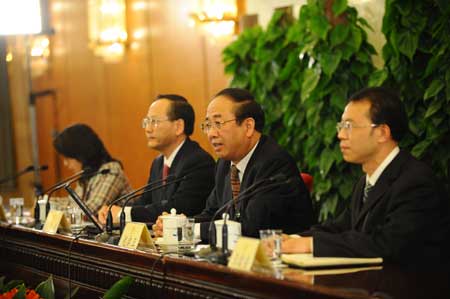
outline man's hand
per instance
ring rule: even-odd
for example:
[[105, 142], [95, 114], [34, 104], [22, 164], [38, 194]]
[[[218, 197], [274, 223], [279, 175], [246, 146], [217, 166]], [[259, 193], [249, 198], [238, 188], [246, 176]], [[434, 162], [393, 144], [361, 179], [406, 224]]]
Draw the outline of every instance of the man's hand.
[[312, 251], [312, 237], [291, 237], [285, 236], [287, 237], [283, 237], [283, 239], [281, 249], [282, 253], [311, 253]]
[[169, 213], [165, 212], [163, 212], [162, 215], [158, 216], [156, 223], [152, 226], [153, 234], [154, 232], [155, 237], [162, 237], [163, 235], [163, 221], [161, 217], [167, 215], [169, 215]]
[[[106, 206], [102, 206], [98, 213], [98, 219], [103, 225], [107, 223], [106, 222], [108, 211], [108, 206], [104, 205]], [[119, 206], [113, 205], [111, 209], [112, 214], [113, 218], [113, 223], [118, 223], [119, 221], [118, 217], [117, 217], [121, 210], [121, 207]]]

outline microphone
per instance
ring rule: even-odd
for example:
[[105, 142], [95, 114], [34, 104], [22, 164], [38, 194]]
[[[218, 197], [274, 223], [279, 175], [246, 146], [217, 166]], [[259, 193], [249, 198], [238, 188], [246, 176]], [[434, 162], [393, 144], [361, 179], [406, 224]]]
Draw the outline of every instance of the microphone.
[[[286, 175], [280, 173], [271, 177], [259, 180], [250, 186], [240, 194], [238, 196], [236, 199], [232, 199], [228, 201], [221, 207], [217, 210], [213, 216], [208, 229], [210, 246], [212, 252], [217, 251], [216, 240], [216, 231], [214, 221], [219, 214], [221, 212], [225, 210], [224, 214], [229, 214], [228, 213], [233, 203], [237, 203], [249, 198], [253, 196], [258, 193], [270, 190], [279, 186], [289, 183], [291, 179], [286, 179]], [[223, 264], [226, 264], [226, 260], [229, 253], [228, 248], [228, 231], [226, 222], [227, 218], [227, 215], [223, 216], [222, 237], [222, 250], [221, 254], [211, 254], [209, 258], [212, 262]]]
[[122, 206], [120, 217], [120, 234], [122, 234], [125, 224], [125, 214], [124, 209], [127, 203], [133, 198], [148, 192], [151, 192], [159, 189], [164, 188], [172, 184], [183, 181], [184, 180], [188, 177], [186, 174], [185, 176], [178, 178], [172, 180], [158, 186], [155, 186], [149, 189], [145, 190], [141, 193], [137, 195], [138, 194], [134, 194], [125, 200]]
[[5, 177], [1, 179], [0, 180], [0, 184], [2, 184], [15, 179], [16, 178], [24, 174], [35, 171], [44, 171], [48, 169], [48, 165], [43, 165], [36, 167], [33, 165], [29, 165], [29, 166], [25, 168], [17, 173], [10, 176]]
[[[116, 199], [111, 202], [108, 207], [108, 210], [106, 222], [106, 229], [107, 233], [111, 234], [113, 229], [113, 219], [111, 210], [113, 205], [119, 202], [125, 198], [131, 197], [134, 198], [140, 195], [141, 195], [141, 193], [135, 196], [134, 195], [143, 190], [147, 188], [152, 188], [152, 187], [165, 181], [176, 177], [173, 175], [168, 175], [166, 178], [157, 180], [149, 183], [135, 190]], [[142, 194], [147, 192], [148, 191], [144, 191]]]

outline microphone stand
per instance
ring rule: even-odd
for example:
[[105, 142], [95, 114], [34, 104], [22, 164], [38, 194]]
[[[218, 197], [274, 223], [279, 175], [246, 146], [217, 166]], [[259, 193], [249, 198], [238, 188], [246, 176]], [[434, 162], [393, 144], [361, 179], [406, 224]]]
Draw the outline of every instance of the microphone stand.
[[120, 234], [121, 236], [125, 226], [126, 218], [124, 210], [126, 205], [131, 199], [148, 192], [150, 192], [163, 188], [175, 183], [180, 182], [186, 179], [187, 177], [188, 176], [183, 176], [183, 177], [176, 179], [174, 179], [161, 185], [152, 187], [153, 188], [148, 189], [143, 192], [139, 194], [134, 194], [125, 200], [122, 206], [120, 217]]
[[[280, 181], [277, 180], [286, 178], [286, 175], [280, 174], [257, 182], [252, 185], [248, 188], [236, 198], [236, 200], [231, 199], [216, 211], [210, 223], [209, 228], [210, 245], [211, 251], [206, 258], [212, 262], [221, 264], [225, 265], [230, 252], [228, 248], [228, 230], [226, 221], [229, 216], [229, 211], [233, 203], [234, 202], [238, 203], [253, 196], [258, 193], [272, 189], [281, 185], [289, 182], [291, 179]], [[222, 234], [222, 250], [220, 251], [217, 250], [216, 241], [216, 232], [215, 227], [214, 220], [217, 216], [222, 210], [225, 210], [223, 219]], [[258, 189], [261, 185], [268, 183], [269, 182], [275, 182], [268, 185], [263, 186], [262, 188]], [[214, 231], [214, 235], [213, 239], [211, 238]]]
[[[134, 198], [138, 196], [139, 195], [135, 196], [134, 195], [143, 190], [147, 188], [152, 188], [152, 187], [169, 179], [169, 178], [173, 178], [176, 176], [170, 175], [163, 179], [157, 180], [153, 182], [151, 182], [135, 190], [116, 199], [112, 201], [108, 207], [108, 210], [106, 222], [106, 231], [107, 233], [112, 234], [113, 226], [113, 218], [111, 210], [113, 205], [117, 203], [126, 198], [130, 197]], [[140, 195], [147, 192], [145, 191], [139, 194]]]
[[48, 193], [47, 198], [46, 207], [46, 211], [45, 212], [47, 216], [50, 210], [50, 199], [52, 194], [56, 191], [62, 188], [63, 188], [66, 183], [76, 179], [80, 178], [84, 175], [85, 171], [86, 170], [82, 170], [54, 185], [48, 189], [43, 192], [43, 194], [44, 194]]

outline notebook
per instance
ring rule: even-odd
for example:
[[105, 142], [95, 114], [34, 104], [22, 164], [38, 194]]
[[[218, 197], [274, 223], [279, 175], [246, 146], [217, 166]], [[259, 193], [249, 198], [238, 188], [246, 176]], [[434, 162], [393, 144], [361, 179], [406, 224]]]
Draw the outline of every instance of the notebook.
[[315, 257], [310, 253], [308, 254], [283, 254], [281, 258], [284, 263], [304, 268], [311, 268], [334, 267], [340, 266], [373, 265], [382, 264], [384, 260], [380, 257], [374, 258], [357, 258], [335, 257]]

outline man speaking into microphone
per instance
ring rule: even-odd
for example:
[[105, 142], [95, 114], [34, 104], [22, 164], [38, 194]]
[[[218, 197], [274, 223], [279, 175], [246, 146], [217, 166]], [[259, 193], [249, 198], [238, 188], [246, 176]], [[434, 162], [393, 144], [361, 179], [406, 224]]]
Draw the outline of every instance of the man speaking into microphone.
[[[205, 205], [206, 199], [214, 185], [214, 170], [215, 164], [213, 158], [194, 141], [189, 138], [194, 129], [195, 115], [192, 107], [184, 97], [172, 94], [158, 95], [156, 99], [150, 106], [147, 115], [142, 121], [142, 126], [145, 131], [149, 147], [161, 153], [152, 163], [148, 183], [160, 181], [166, 178], [170, 180], [186, 176], [186, 178], [174, 184], [167, 184], [167, 188], [161, 188], [144, 194], [130, 207], [125, 207], [126, 221], [154, 222], [161, 213], [174, 208], [180, 213], [192, 216], [201, 212]], [[105, 224], [109, 207], [104, 206], [99, 213], [99, 220]], [[116, 223], [121, 206], [112, 206], [112, 215]]]
[[[208, 223], [216, 211], [233, 199], [236, 200], [229, 210], [231, 219], [241, 222], [243, 236], [259, 237], [259, 229], [276, 228], [288, 233], [309, 228], [313, 221], [312, 205], [308, 190], [302, 180], [294, 159], [271, 138], [262, 134], [264, 123], [264, 114], [261, 107], [247, 90], [232, 88], [228, 88], [219, 92], [208, 105], [206, 118], [202, 125], [202, 130], [206, 134], [218, 158], [215, 177], [215, 187], [208, 198], [206, 208], [196, 218], [206, 220], [201, 225], [201, 236], [203, 241], [208, 238]], [[256, 183], [275, 177], [281, 174], [288, 179], [285, 184], [280, 184], [275, 188], [268, 190], [255, 190], [253, 196], [246, 196], [244, 200], [239, 200], [237, 196]], [[154, 228], [156, 235], [161, 234], [162, 228], [159, 220]]]

